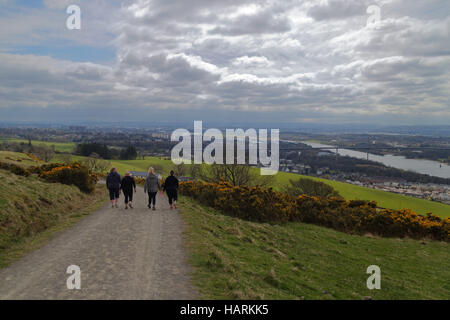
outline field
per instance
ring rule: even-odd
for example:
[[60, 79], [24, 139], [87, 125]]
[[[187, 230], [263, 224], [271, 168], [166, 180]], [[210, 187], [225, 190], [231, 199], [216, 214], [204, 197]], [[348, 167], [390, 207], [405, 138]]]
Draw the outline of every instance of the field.
[[[67, 142], [49, 142], [45, 141], [31, 140], [32, 145], [40, 146], [42, 145], [50, 147], [54, 146], [56, 152], [65, 152], [67, 153], [72, 152], [75, 146], [75, 143]], [[7, 138], [0, 138], [0, 143], [7, 142], [11, 142], [28, 144], [28, 140], [23, 139]]]
[[[377, 238], [349, 235], [329, 229], [301, 223], [292, 223], [277, 225], [254, 223], [223, 215], [209, 208], [202, 206], [184, 196], [181, 200], [181, 214], [188, 227], [186, 234], [190, 263], [193, 269], [193, 279], [205, 299], [362, 299], [367, 296], [376, 299], [448, 299], [450, 295], [450, 283], [445, 279], [450, 279], [450, 255], [449, 244], [441, 242]], [[381, 290], [369, 290], [366, 286], [367, 277], [366, 270], [369, 265], [378, 265], [381, 269]]]

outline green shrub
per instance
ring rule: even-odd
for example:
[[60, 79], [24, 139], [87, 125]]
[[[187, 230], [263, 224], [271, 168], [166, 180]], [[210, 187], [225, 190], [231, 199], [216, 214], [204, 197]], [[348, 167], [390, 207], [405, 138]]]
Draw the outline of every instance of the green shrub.
[[95, 189], [94, 179], [90, 175], [89, 171], [87, 168], [76, 163], [71, 165], [63, 166], [56, 167], [48, 171], [45, 171], [40, 174], [40, 177], [49, 182], [56, 182], [69, 185], [74, 185], [78, 187], [82, 192], [86, 193], [90, 193]]
[[430, 213], [424, 216], [407, 209], [401, 210], [378, 210], [376, 202], [357, 200], [347, 201], [338, 197], [321, 197], [302, 195], [296, 197], [260, 187], [234, 186], [229, 183], [223, 182], [217, 184], [197, 181], [180, 183], [180, 192], [184, 195], [191, 197], [206, 205], [216, 208], [225, 214], [248, 220], [267, 222], [276, 222], [297, 221], [325, 226], [339, 231], [362, 234], [368, 232], [382, 236], [391, 237], [400, 237], [423, 238], [427, 237], [438, 240], [450, 241], [450, 218], [443, 219]]
[[9, 163], [0, 162], [0, 169], [3, 169], [11, 172], [17, 175], [28, 177], [31, 173], [28, 170], [23, 168], [23, 167], [13, 164]]

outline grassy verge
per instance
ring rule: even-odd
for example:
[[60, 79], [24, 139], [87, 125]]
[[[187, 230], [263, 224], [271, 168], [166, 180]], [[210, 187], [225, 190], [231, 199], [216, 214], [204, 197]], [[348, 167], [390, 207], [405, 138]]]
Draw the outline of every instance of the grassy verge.
[[31, 251], [39, 247], [56, 233], [74, 224], [81, 218], [104, 205], [106, 197], [106, 188], [100, 186], [90, 195], [83, 194], [76, 187], [59, 184], [44, 183], [35, 177], [20, 177], [0, 169], [0, 269], [19, 259]]
[[[446, 279], [450, 279], [450, 255], [449, 244], [440, 242], [376, 238], [349, 235], [329, 229], [301, 223], [292, 223], [277, 225], [254, 223], [223, 215], [209, 208], [203, 206], [183, 196], [180, 200], [182, 216], [187, 225], [186, 236], [190, 263], [193, 269], [193, 278], [204, 299], [361, 299], [366, 296], [370, 296], [374, 299], [447, 299], [450, 295], [450, 285]], [[369, 290], [366, 286], [367, 275], [366, 270], [369, 265], [378, 265], [381, 269], [381, 290]]]

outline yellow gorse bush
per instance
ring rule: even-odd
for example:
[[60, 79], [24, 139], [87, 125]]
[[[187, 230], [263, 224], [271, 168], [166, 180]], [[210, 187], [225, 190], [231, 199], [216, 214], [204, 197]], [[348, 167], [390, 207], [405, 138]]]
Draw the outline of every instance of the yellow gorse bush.
[[234, 186], [227, 182], [209, 183], [198, 181], [182, 182], [179, 189], [182, 194], [193, 198], [204, 204], [220, 210], [222, 213], [248, 220], [264, 222], [278, 222], [297, 221], [324, 226], [343, 232], [360, 234], [371, 233], [387, 237], [431, 238], [437, 240], [450, 241], [450, 218], [443, 219], [430, 213], [426, 215], [420, 215], [408, 209], [398, 210], [378, 209], [375, 201], [349, 200], [334, 197], [326, 198], [304, 195], [293, 197], [270, 189], [265, 189], [260, 187]]

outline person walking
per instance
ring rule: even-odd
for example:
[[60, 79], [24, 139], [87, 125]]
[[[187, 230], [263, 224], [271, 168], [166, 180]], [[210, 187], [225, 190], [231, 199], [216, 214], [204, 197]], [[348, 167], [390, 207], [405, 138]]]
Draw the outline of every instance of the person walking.
[[121, 183], [121, 177], [116, 168], [112, 167], [114, 168], [111, 168], [110, 172], [107, 176], [106, 181], [106, 185], [109, 191], [110, 199], [112, 208], [118, 208], [119, 197], [120, 193]]
[[125, 200], [125, 209], [128, 209], [128, 205], [132, 210], [133, 208], [132, 202], [133, 200], [133, 190], [135, 194], [136, 192], [136, 183], [133, 177], [131, 176], [129, 171], [127, 170], [124, 177], [121, 182], [121, 189], [123, 192]]
[[149, 199], [148, 208], [151, 209], [156, 210], [156, 196], [158, 191], [161, 190], [161, 184], [159, 178], [154, 173], [154, 168], [150, 166], [148, 173], [144, 186], [144, 193], [148, 193]]
[[179, 183], [178, 179], [174, 176], [174, 170], [170, 171], [170, 176], [166, 178], [166, 179], [163, 186], [164, 191], [166, 191], [168, 198], [170, 209], [177, 208], [177, 193]]

